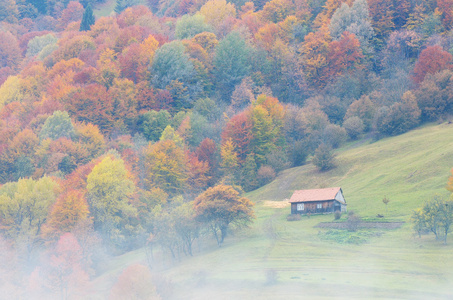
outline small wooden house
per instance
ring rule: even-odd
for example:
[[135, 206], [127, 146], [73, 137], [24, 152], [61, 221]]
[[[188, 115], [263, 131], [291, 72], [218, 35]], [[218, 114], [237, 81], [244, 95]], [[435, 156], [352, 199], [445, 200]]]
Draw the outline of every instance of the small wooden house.
[[346, 204], [341, 187], [335, 187], [333, 188], [316, 189], [304, 190], [296, 190], [293, 194], [289, 201], [291, 204], [291, 214], [323, 213], [333, 213], [337, 211], [346, 212]]

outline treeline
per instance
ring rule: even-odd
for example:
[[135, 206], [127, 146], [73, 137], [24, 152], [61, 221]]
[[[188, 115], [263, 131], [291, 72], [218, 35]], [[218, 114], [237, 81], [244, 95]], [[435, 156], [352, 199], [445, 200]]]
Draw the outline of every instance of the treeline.
[[[114, 15], [95, 19], [93, 13], [102, 1], [8, 0], [0, 2], [0, 179], [0, 231], [27, 262], [43, 249], [55, 249], [63, 236], [73, 244], [72, 233], [82, 250], [90, 248], [89, 244], [103, 238], [102, 246], [117, 254], [150, 243], [158, 243], [176, 257], [182, 253], [192, 254], [190, 243], [209, 227], [220, 245], [231, 225], [244, 225], [252, 219], [251, 204], [239, 195], [271, 182], [282, 169], [302, 165], [313, 153], [325, 154], [349, 140], [400, 134], [424, 123], [448, 118], [453, 110], [451, 36], [453, 1], [335, 0], [208, 1], [151, 1], [117, 0]], [[217, 197], [219, 207], [230, 208], [237, 204], [231, 197], [241, 199], [235, 215], [216, 223], [196, 203], [211, 188], [224, 189]], [[187, 233], [179, 227], [181, 221], [195, 226]], [[331, 168], [331, 163], [320, 161], [320, 170]], [[98, 255], [92, 252], [82, 259]]]

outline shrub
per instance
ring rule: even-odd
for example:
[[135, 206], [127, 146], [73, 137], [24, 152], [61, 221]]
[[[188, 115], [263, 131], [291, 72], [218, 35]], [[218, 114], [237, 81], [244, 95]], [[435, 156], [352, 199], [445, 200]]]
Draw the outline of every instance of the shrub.
[[282, 170], [289, 168], [291, 164], [288, 158], [288, 155], [283, 150], [279, 149], [275, 149], [265, 155], [267, 164], [273, 168], [274, 171], [278, 173]]
[[363, 121], [364, 125], [364, 130], [367, 131], [371, 128], [372, 123], [376, 109], [375, 104], [371, 100], [369, 96], [363, 96], [358, 100], [354, 101], [349, 107], [345, 115], [345, 120], [351, 117], [357, 116]]
[[357, 231], [359, 225], [361, 221], [361, 217], [357, 215], [352, 211], [348, 213], [347, 226], [348, 231], [353, 232]]
[[347, 134], [346, 130], [338, 125], [332, 124], [328, 125], [327, 125], [323, 132], [322, 136], [322, 140], [333, 148], [337, 148], [341, 146], [346, 140], [347, 138]]
[[351, 139], [354, 140], [358, 138], [363, 132], [365, 127], [363, 122], [359, 117], [355, 116], [349, 118], [344, 121], [343, 126], [346, 131]]
[[304, 164], [309, 153], [309, 148], [307, 144], [304, 140], [298, 140], [300, 141], [295, 141], [291, 143], [287, 143], [289, 144], [288, 154], [289, 160], [290, 160], [293, 167], [295, 167], [300, 166]]
[[342, 215], [340, 211], [336, 211], [334, 214], [334, 218], [335, 220], [339, 220], [341, 218], [341, 214]]
[[421, 112], [420, 119], [422, 121], [434, 121], [453, 112], [453, 99], [451, 91], [453, 84], [453, 72], [449, 70], [445, 70], [432, 75], [428, 75], [423, 81], [418, 89], [413, 92]]
[[401, 102], [394, 103], [390, 108], [384, 108], [379, 109], [376, 119], [376, 128], [380, 134], [394, 135], [401, 134], [409, 130], [414, 127], [418, 124], [420, 115], [420, 111], [415, 100], [415, 96], [410, 92], [406, 92], [403, 96]]
[[297, 221], [301, 220], [301, 215], [299, 214], [291, 214], [287, 216], [287, 221]]
[[333, 153], [331, 147], [323, 143], [316, 149], [315, 154], [312, 160], [312, 163], [321, 171], [326, 171], [335, 167], [335, 157]]

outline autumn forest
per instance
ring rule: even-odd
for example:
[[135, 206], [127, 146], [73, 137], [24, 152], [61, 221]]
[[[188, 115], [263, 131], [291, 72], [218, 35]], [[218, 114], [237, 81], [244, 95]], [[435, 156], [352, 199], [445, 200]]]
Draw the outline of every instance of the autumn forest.
[[[283, 170], [312, 162], [321, 172], [335, 167], [334, 151], [350, 141], [368, 138], [375, 140], [404, 133], [423, 124], [447, 119], [453, 112], [453, 0], [278, 0], [246, 2], [242, 0], [117, 0], [112, 12], [103, 17], [98, 9], [107, 0], [2, 0], [0, 6], [0, 289], [12, 298], [46, 298], [71, 299], [83, 296], [84, 288], [110, 258], [138, 248], [160, 249], [173, 260], [196, 254], [192, 246], [196, 240], [211, 239], [220, 246], [231, 231], [245, 226], [254, 220], [253, 203], [243, 195], [269, 183]], [[121, 284], [127, 285], [127, 275], [122, 276], [112, 288], [111, 299], [121, 299]], [[158, 299], [158, 293], [151, 285], [143, 292]], [[148, 271], [135, 267], [131, 274]]]

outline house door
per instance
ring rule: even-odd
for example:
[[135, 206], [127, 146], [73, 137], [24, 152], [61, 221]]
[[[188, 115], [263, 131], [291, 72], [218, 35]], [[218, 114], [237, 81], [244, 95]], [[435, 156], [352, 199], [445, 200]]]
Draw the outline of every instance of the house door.
[[334, 212], [339, 211], [341, 211], [341, 206], [337, 201], [334, 205]]

